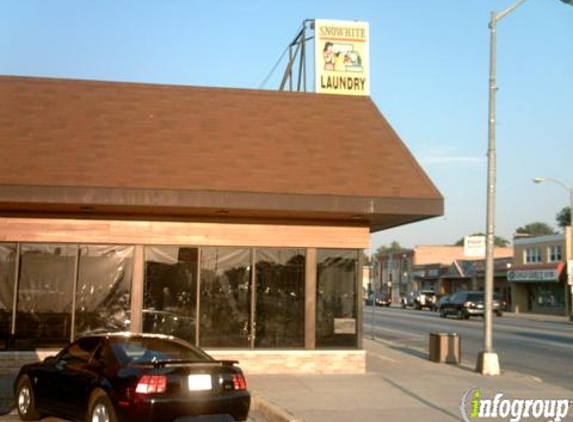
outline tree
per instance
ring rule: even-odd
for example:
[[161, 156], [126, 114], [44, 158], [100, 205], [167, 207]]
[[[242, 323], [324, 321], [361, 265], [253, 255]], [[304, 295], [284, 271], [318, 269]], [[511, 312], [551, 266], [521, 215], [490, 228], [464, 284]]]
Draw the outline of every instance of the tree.
[[571, 207], [566, 207], [557, 213], [556, 218], [557, 224], [561, 229], [565, 229], [565, 227], [571, 225]]
[[[495, 236], [494, 239], [494, 243], [495, 247], [504, 248], [509, 246], [510, 242], [506, 239], [504, 238], [499, 236]], [[454, 245], [455, 246], [463, 246], [464, 244], [464, 238], [460, 238]], [[485, 234], [480, 232], [481, 233], [475, 233], [470, 236], [485, 236]]]
[[533, 222], [520, 227], [516, 229], [516, 234], [524, 234], [534, 236], [539, 236], [556, 234], [555, 230], [547, 224], [542, 222]]
[[383, 245], [377, 248], [376, 252], [374, 253], [373, 257], [377, 257], [384, 254], [398, 252], [404, 249], [400, 244], [400, 243], [396, 241], [392, 241], [390, 245], [390, 246]]

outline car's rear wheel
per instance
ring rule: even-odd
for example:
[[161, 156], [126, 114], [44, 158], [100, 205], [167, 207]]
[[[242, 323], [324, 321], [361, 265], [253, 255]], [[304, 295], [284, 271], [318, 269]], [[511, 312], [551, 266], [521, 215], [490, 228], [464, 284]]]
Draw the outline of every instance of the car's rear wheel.
[[503, 311], [496, 311], [496, 315], [499, 317], [502, 317], [503, 315]]
[[117, 417], [113, 406], [109, 398], [106, 393], [100, 390], [96, 390], [92, 395], [90, 400], [90, 404], [87, 422], [117, 422]]
[[16, 395], [16, 401], [17, 409], [20, 419], [27, 421], [31, 421], [38, 420], [41, 415], [36, 409], [34, 393], [29, 378], [26, 376], [21, 376], [17, 382]]

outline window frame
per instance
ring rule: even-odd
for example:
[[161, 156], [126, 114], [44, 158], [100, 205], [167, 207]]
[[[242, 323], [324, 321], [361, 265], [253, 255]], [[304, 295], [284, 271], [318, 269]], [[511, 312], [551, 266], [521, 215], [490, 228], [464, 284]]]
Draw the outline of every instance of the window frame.
[[542, 255], [541, 248], [536, 246], [534, 247], [526, 248], [524, 251], [524, 263], [527, 264], [538, 264], [542, 263]]
[[561, 245], [553, 245], [548, 247], [548, 262], [553, 263], [561, 262], [563, 259], [563, 249]]

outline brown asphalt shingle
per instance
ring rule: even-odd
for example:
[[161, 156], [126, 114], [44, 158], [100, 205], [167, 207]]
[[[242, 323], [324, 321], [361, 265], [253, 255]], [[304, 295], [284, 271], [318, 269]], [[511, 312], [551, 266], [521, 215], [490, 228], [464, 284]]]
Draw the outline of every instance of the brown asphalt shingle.
[[369, 98], [235, 89], [228, 89], [1, 76], [0, 81], [0, 185], [58, 186], [155, 189], [354, 196], [386, 198], [442, 199], [440, 194]]

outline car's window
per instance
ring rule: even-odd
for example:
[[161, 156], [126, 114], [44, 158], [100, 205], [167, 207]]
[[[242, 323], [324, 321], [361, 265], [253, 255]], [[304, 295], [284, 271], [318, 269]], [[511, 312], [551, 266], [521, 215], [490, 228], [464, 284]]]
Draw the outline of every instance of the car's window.
[[484, 299], [484, 295], [481, 293], [470, 293], [472, 294], [468, 294], [467, 300], [473, 302], [479, 301], [483, 301]]
[[503, 301], [503, 299], [501, 295], [497, 293], [494, 293], [493, 298], [494, 300], [499, 301]]
[[74, 364], [87, 363], [94, 352], [100, 343], [100, 339], [91, 337], [93, 338], [87, 338], [81, 339], [73, 343], [61, 352], [58, 357], [58, 361], [62, 361], [69, 365]]
[[454, 302], [461, 300], [464, 294], [462, 293], [456, 293], [451, 297], [451, 301]]
[[119, 337], [110, 340], [111, 349], [119, 363], [123, 364], [134, 363], [150, 363], [167, 360], [202, 361], [211, 360], [210, 357], [199, 350], [171, 340], [162, 338], [141, 338]]

